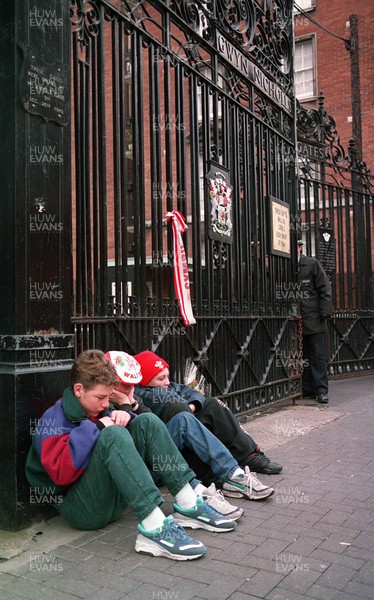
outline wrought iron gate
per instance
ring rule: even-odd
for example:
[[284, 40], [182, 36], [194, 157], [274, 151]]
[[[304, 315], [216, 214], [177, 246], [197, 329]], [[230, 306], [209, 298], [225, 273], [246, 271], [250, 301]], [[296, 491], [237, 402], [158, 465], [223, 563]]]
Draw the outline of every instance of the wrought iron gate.
[[[292, 98], [292, 0], [249, 0], [244, 3], [199, 0], [149, 1], [71, 0], [73, 62], [74, 124], [74, 200], [75, 302], [73, 319], [77, 352], [90, 347], [121, 349], [133, 353], [149, 347], [172, 362], [175, 379], [181, 378], [185, 359], [191, 357], [205, 376], [212, 394], [224, 397], [236, 413], [262, 404], [297, 395], [299, 378], [297, 317], [285, 292], [295, 279], [296, 249], [296, 202], [294, 169], [295, 141], [295, 122]], [[176, 208], [187, 217], [188, 229], [185, 241], [196, 326], [183, 327], [173, 289], [172, 229], [165, 222], [165, 213]], [[273, 252], [269, 221], [271, 197], [282, 201], [288, 210], [291, 233], [286, 254]], [[217, 171], [232, 194], [231, 216], [222, 219], [229, 232], [212, 234], [213, 208], [211, 194]]]
[[321, 261], [332, 282], [335, 313], [329, 322], [328, 337], [328, 359], [330, 376], [339, 376], [358, 373], [367, 373], [374, 370], [374, 309], [373, 296], [374, 290], [373, 273], [374, 251], [374, 201], [373, 190], [374, 180], [365, 163], [359, 160], [355, 143], [351, 140], [347, 154], [341, 144], [334, 120], [324, 109], [324, 97], [320, 95], [318, 109], [308, 109], [298, 106], [297, 115], [298, 139], [298, 164], [299, 232], [306, 242], [307, 254], [315, 256]]

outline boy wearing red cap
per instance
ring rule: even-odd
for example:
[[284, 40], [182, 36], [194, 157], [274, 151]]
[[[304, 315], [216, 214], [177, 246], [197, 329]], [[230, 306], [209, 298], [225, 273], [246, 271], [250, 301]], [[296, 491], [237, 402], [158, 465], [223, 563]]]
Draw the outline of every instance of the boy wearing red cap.
[[216, 398], [207, 398], [202, 394], [186, 385], [170, 382], [169, 377], [169, 365], [164, 359], [148, 350], [134, 356], [140, 365], [143, 377], [135, 391], [136, 395], [156, 414], [165, 422], [169, 419], [175, 405], [178, 404], [194, 414], [198, 420], [202, 423], [227, 447], [240, 466], [247, 467], [258, 473], [273, 474], [281, 472], [282, 466], [274, 462], [265, 455], [254, 441], [241, 427], [233, 413], [222, 403]]
[[[266, 498], [274, 493], [273, 489], [263, 485], [259, 482], [255, 486], [253, 477], [245, 474], [228, 450], [214, 435], [191, 414], [184, 410], [184, 405], [174, 405], [177, 409], [166, 423], [170, 436], [189, 464], [192, 456], [197, 457], [194, 461], [195, 472], [202, 478], [201, 471], [205, 472], [208, 465], [215, 478], [232, 483], [238, 479], [242, 481], [243, 493], [240, 497], [255, 500]], [[151, 409], [139, 405], [140, 400], [134, 397], [134, 385], [142, 380], [142, 375], [139, 364], [134, 357], [123, 352], [111, 351], [106, 354], [116, 369], [119, 381], [113, 392], [111, 399], [115, 407], [121, 410], [128, 410], [137, 412], [143, 412]], [[228, 517], [236, 520], [242, 516], [243, 510], [229, 504], [223, 497], [221, 492], [212, 484], [207, 488], [198, 482], [195, 491], [203, 496], [206, 501], [217, 510]]]
[[[99, 350], [89, 350], [81, 354], [74, 362], [71, 373], [71, 386], [64, 391], [63, 397], [47, 410], [38, 422], [26, 464], [26, 476], [35, 493], [42, 497], [47, 493], [58, 499], [56, 507], [67, 522], [78, 529], [98, 529], [119, 518], [126, 506], [130, 506], [139, 520], [135, 551], [176, 560], [189, 560], [201, 557], [206, 553], [206, 547], [200, 542], [186, 535], [182, 526], [220, 532], [234, 530], [236, 523], [222, 516], [197, 496], [190, 484], [195, 475], [188, 466], [171, 439], [164, 424], [152, 414], [142, 415], [132, 420], [128, 414], [112, 409], [109, 399], [118, 380], [117, 374], [110, 361]], [[148, 464], [159, 473], [164, 483], [175, 497], [174, 516], [166, 517], [159, 507], [163, 500], [150, 474]], [[174, 470], [163, 470], [165, 455], [174, 464]]]
[[[174, 442], [189, 464], [208, 488], [199, 483], [197, 489], [210, 504], [220, 512], [233, 519], [240, 518], [243, 511], [226, 502], [220, 490], [216, 490], [213, 479], [224, 481], [225, 494], [237, 498], [245, 498], [249, 500], [261, 500], [270, 496], [274, 493], [273, 488], [263, 485], [247, 468], [243, 470], [226, 447], [220, 441], [215, 435], [198, 420], [179, 398], [175, 404], [168, 399], [162, 411], [161, 415]], [[110, 351], [106, 354], [117, 371], [119, 382], [112, 395], [112, 401], [117, 408], [128, 409], [139, 411], [150, 410], [143, 406], [139, 407], [138, 400], [134, 395], [134, 384], [144, 380], [144, 376], [136, 359], [125, 352]], [[157, 368], [163, 367], [165, 361], [156, 357]], [[146, 371], [146, 378], [150, 374]]]

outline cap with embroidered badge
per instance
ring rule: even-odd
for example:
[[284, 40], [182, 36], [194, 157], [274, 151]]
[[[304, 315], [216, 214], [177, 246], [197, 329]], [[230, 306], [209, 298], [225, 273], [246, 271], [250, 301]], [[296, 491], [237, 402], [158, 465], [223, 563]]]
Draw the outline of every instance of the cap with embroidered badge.
[[142, 379], [141, 367], [137, 360], [133, 356], [121, 351], [108, 351], [105, 355], [115, 368], [120, 382], [126, 385], [137, 385]]

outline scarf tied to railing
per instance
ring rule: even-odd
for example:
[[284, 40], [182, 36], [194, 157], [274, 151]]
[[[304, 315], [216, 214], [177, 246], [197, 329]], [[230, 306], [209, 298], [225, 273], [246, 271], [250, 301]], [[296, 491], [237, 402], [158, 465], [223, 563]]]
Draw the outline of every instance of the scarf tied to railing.
[[185, 326], [196, 324], [192, 309], [190, 292], [188, 266], [183, 240], [181, 234], [187, 230], [185, 218], [179, 211], [174, 210], [166, 213], [166, 222], [172, 221], [173, 235], [174, 274], [174, 284], [176, 296], [178, 300], [180, 312]]

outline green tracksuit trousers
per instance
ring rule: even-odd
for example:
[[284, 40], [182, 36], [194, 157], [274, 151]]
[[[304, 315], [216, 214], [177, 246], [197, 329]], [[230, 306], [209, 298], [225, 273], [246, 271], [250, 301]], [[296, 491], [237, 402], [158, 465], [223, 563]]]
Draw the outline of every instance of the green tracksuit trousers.
[[110, 426], [102, 430], [91, 454], [89, 466], [81, 477], [69, 489], [63, 500], [57, 507], [64, 519], [71, 525], [79, 529], [98, 529], [119, 518], [125, 507], [129, 505], [140, 521], [164, 501], [147, 467], [159, 475], [173, 496], [187, 483], [196, 476], [188, 466], [169, 435], [164, 423], [153, 414], [148, 413], [138, 416], [127, 429], [117, 425]]

